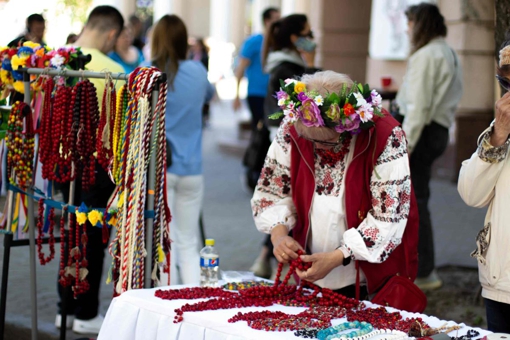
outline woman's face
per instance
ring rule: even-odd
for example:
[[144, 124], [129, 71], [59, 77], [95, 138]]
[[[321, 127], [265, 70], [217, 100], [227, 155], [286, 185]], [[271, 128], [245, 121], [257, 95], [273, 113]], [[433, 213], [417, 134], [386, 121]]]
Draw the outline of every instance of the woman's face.
[[314, 143], [315, 148], [320, 149], [330, 150], [339, 144], [339, 140], [340, 134], [333, 130], [325, 127], [306, 127], [303, 125], [298, 123], [295, 126], [297, 132], [300, 137], [308, 140]]
[[411, 37], [412, 35], [412, 34], [414, 27], [414, 21], [408, 20], [407, 25], [408, 26], [407, 31], [408, 36]]
[[311, 38], [312, 34], [310, 23], [306, 22], [304, 27], [302, 31], [301, 31], [299, 35], [293, 34], [292, 34], [290, 38], [292, 43], [295, 43], [299, 37], [306, 37]]

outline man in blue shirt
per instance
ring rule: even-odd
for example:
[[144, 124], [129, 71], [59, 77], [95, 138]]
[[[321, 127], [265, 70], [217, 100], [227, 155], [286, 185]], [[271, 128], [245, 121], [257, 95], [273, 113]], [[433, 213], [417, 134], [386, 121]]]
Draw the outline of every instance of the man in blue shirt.
[[[239, 96], [239, 84], [245, 75], [248, 81], [247, 101], [252, 117], [252, 129], [255, 130], [258, 122], [263, 119], [263, 105], [267, 90], [269, 75], [264, 73], [262, 67], [262, 62], [261, 58], [264, 38], [264, 34], [255, 34], [246, 39], [241, 49], [239, 56], [239, 61], [235, 73], [237, 80], [237, 84], [236, 97], [233, 106], [234, 110], [238, 110], [241, 106], [241, 102]], [[270, 7], [263, 12], [262, 17], [264, 28], [264, 33], [268, 31], [272, 23], [280, 19], [280, 13], [278, 9]]]

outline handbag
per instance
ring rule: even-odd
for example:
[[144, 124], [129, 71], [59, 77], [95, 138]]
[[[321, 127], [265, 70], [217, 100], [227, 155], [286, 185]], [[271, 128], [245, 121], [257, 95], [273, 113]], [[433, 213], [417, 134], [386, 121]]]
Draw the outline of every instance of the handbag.
[[[374, 303], [383, 306], [389, 306], [401, 310], [417, 313], [422, 313], [425, 309], [427, 305], [427, 298], [421, 289], [412, 282], [410, 278], [400, 275], [398, 272], [396, 275], [392, 276], [376, 294], [370, 301]], [[404, 248], [406, 272], [408, 272], [407, 266], [408, 262], [406, 247], [405, 243], [402, 244]]]
[[245, 152], [243, 159], [243, 164], [251, 170], [260, 172], [263, 167], [267, 152], [271, 144], [270, 138], [270, 134], [269, 130], [265, 127], [262, 120], [258, 122], [256, 129], [252, 131], [249, 145]]

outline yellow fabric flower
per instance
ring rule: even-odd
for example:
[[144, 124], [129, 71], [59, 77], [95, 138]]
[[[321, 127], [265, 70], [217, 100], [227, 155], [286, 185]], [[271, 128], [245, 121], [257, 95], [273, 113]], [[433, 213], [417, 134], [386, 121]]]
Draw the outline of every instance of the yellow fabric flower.
[[24, 94], [24, 83], [21, 81], [15, 81], [13, 85], [14, 89], [18, 92]]
[[163, 263], [165, 260], [165, 254], [162, 248], [161, 244], [159, 244], [158, 247], [158, 263]]
[[103, 214], [100, 212], [96, 210], [93, 210], [88, 213], [88, 218], [92, 226], [95, 226], [99, 223], [97, 222], [101, 223], [103, 218]]
[[87, 218], [87, 214], [82, 212], [76, 212], [76, 216], [77, 222], [80, 226], [81, 225], [85, 224], [88, 219]]
[[23, 43], [23, 46], [29, 47], [33, 49], [35, 49], [37, 47], [42, 46], [39, 44], [31, 41], [27, 41]]
[[117, 219], [116, 215], [113, 215], [113, 214], [109, 217], [111, 218], [107, 221], [108, 225], [112, 226], [113, 228], [117, 223]]
[[305, 92], [306, 90], [306, 85], [304, 83], [300, 82], [296, 82], [294, 86], [294, 92], [297, 93]]
[[26, 65], [26, 62], [29, 57], [30, 56], [25, 56], [21, 57], [17, 55], [14, 55], [11, 60], [12, 69], [17, 71], [20, 66], [23, 67]]
[[11, 72], [7, 71], [8, 70], [1, 69], [0, 72], [0, 78], [2, 83], [6, 85], [10, 85], [13, 84], [13, 78]]

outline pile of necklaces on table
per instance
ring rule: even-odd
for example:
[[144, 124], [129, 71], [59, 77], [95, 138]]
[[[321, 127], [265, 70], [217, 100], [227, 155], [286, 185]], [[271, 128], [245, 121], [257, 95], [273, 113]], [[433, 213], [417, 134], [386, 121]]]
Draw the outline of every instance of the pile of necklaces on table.
[[[167, 300], [175, 300], [182, 299], [189, 300], [202, 299], [194, 304], [187, 303], [175, 310], [174, 324], [184, 321], [184, 313], [201, 311], [225, 309], [236, 309], [246, 307], [267, 307], [277, 304], [286, 306], [305, 307], [305, 310], [297, 314], [288, 314], [281, 311], [263, 311], [239, 312], [229, 319], [229, 323], [246, 322], [248, 326], [254, 329], [271, 332], [280, 332], [293, 331], [295, 336], [303, 338], [325, 340], [339, 339], [350, 340], [382, 339], [393, 340], [422, 337], [459, 330], [462, 326], [446, 324], [440, 327], [434, 328], [429, 325], [420, 317], [405, 318], [398, 311], [390, 312], [384, 307], [369, 308], [365, 303], [352, 298], [348, 298], [329, 289], [320, 287], [306, 281], [301, 281], [301, 285], [288, 285], [289, 280], [296, 269], [307, 270], [311, 264], [302, 262], [299, 258], [290, 263], [290, 269], [282, 282], [280, 278], [283, 264], [279, 265], [275, 282], [257, 281], [234, 283], [228, 283], [219, 288], [200, 287], [164, 290], [160, 289], [155, 292], [156, 297]], [[451, 338], [455, 340], [471, 340], [480, 334], [474, 330], [469, 330], [466, 335]], [[347, 319], [345, 322], [332, 324], [333, 319]]]

